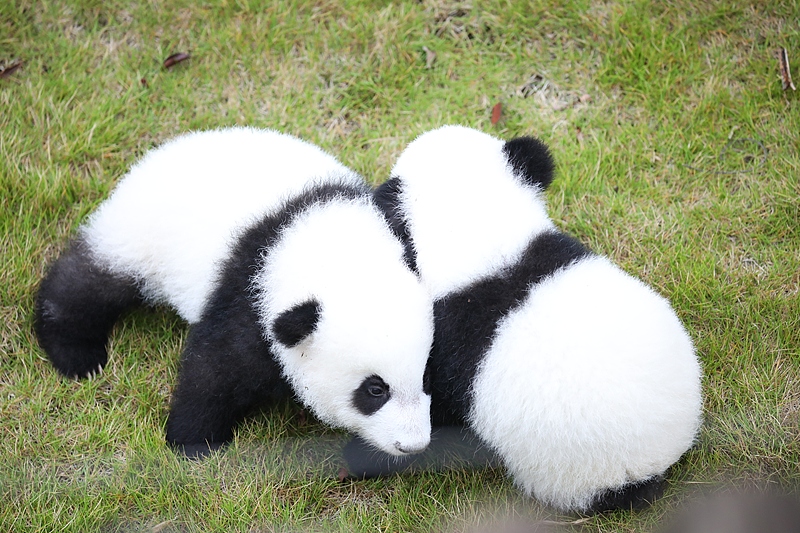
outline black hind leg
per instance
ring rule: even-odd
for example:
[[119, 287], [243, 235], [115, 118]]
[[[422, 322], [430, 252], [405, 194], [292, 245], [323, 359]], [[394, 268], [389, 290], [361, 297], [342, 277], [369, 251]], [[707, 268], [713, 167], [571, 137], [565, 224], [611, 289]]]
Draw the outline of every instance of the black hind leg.
[[590, 511], [595, 512], [603, 512], [615, 510], [636, 510], [646, 508], [662, 495], [667, 484], [665, 476], [656, 476], [648, 479], [626, 485], [616, 489], [610, 489], [598, 495], [591, 506]]
[[75, 240], [50, 268], [40, 286], [35, 305], [34, 328], [40, 344], [58, 371], [68, 377], [88, 377], [100, 371], [107, 361], [106, 345], [109, 333], [119, 316], [127, 309], [141, 300], [135, 281], [131, 278], [114, 274], [99, 266], [93, 259], [88, 246], [80, 238]]

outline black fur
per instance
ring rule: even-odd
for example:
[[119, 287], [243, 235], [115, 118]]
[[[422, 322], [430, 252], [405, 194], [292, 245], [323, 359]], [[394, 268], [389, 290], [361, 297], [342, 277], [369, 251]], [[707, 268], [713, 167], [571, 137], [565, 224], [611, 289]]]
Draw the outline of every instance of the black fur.
[[80, 238], [76, 238], [67, 249], [50, 268], [39, 287], [34, 310], [34, 328], [39, 342], [58, 371], [67, 377], [81, 378], [96, 374], [107, 362], [107, 340], [113, 325], [123, 312], [141, 302], [141, 297], [134, 279], [114, 274], [99, 266], [93, 258], [88, 245]]
[[391, 456], [379, 451], [359, 437], [354, 438], [343, 448], [343, 457], [347, 463], [347, 479], [361, 479], [372, 478], [410, 471], [443, 471], [455, 468], [469, 468], [474, 469], [500, 466], [499, 458], [477, 438], [469, 429], [459, 426], [435, 427], [432, 432], [430, 445], [423, 453], [399, 457]]
[[646, 508], [662, 495], [666, 487], [667, 483], [664, 476], [656, 476], [649, 479], [629, 484], [619, 488], [606, 491], [596, 496], [589, 509], [590, 512], [597, 513], [621, 509], [626, 510], [636, 510]]
[[437, 300], [434, 304], [434, 341], [428, 364], [431, 375], [432, 421], [433, 425], [448, 425], [465, 424], [471, 400], [472, 383], [479, 364], [490, 345], [499, 320], [523, 302], [531, 287], [553, 273], [591, 254], [580, 242], [566, 234], [555, 231], [541, 233], [530, 242], [520, 259], [511, 267]]
[[529, 185], [538, 187], [543, 190], [547, 189], [553, 180], [555, 165], [548, 148], [543, 142], [533, 137], [519, 137], [506, 142], [503, 149], [516, 176]]
[[353, 393], [352, 398], [352, 402], [358, 411], [367, 416], [375, 413], [388, 402], [391, 397], [391, 392], [388, 385], [380, 376], [373, 375], [364, 379], [362, 383]]
[[394, 456], [382, 452], [359, 437], [355, 436], [345, 445], [341, 453], [346, 464], [345, 470], [346, 474], [340, 479], [368, 479], [387, 476], [397, 473], [404, 473], [417, 468], [421, 460], [421, 454]]
[[174, 447], [199, 455], [204, 455], [203, 443], [211, 451], [232, 439], [234, 428], [248, 412], [260, 405], [290, 398], [293, 394], [270, 350], [270, 345], [263, 337], [255, 301], [258, 295], [250, 290], [251, 279], [258, 271], [262, 252], [275, 243], [283, 229], [290, 225], [297, 216], [312, 207], [339, 198], [356, 199], [370, 193], [366, 188], [340, 184], [326, 184], [314, 187], [288, 202], [279, 213], [266, 217], [243, 233], [223, 267], [214, 290], [199, 322], [192, 327], [188, 336], [167, 422], [167, 441]]
[[315, 298], [297, 305], [290, 309], [281, 313], [275, 320], [273, 324], [273, 333], [278, 341], [290, 348], [295, 346], [312, 333], [316, 327], [321, 313], [321, 305]]
[[390, 227], [395, 235], [404, 245], [404, 259], [408, 267], [414, 272], [418, 274], [416, 259], [416, 252], [407, 223], [400, 208], [401, 202], [400, 196], [401, 194], [402, 183], [399, 178], [393, 177], [386, 181], [374, 191], [373, 196], [376, 205], [380, 208]]

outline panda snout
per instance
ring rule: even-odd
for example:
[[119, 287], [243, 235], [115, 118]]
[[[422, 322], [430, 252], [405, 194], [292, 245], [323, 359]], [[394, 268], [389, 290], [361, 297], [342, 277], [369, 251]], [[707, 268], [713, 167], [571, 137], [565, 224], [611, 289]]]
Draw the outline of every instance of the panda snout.
[[398, 452], [402, 454], [407, 455], [417, 454], [423, 452], [428, 446], [429, 440], [424, 442], [408, 443], [404, 444], [399, 442], [395, 442], [394, 445]]

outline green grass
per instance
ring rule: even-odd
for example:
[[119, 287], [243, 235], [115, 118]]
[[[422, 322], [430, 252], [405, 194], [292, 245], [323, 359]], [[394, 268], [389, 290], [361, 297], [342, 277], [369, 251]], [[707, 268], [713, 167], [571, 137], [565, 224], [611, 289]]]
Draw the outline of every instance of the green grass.
[[[591, 517], [560, 528], [590, 531], [649, 531], [699, 487], [719, 483], [800, 485], [800, 211], [800, 95], [782, 91], [774, 49], [786, 46], [795, 73], [800, 72], [800, 3], [575, 1], [568, 9], [553, 1], [288, 1], [156, 2], [78, 0], [63, 3], [14, 0], [0, 4], [0, 64], [25, 63], [0, 83], [0, 529], [6, 531], [458, 531], [493, 517], [540, 518], [569, 523], [580, 517], [559, 516], [520, 496], [501, 471], [431, 473], [358, 483], [335, 482], [337, 445], [345, 438], [288, 407], [258, 415], [242, 427], [231, 450], [203, 462], [181, 461], [163, 445], [163, 425], [186, 327], [168, 310], [134, 312], [113, 333], [111, 362], [101, 378], [79, 383], [58, 378], [31, 333], [31, 309], [37, 282], [70, 235], [138, 156], [159, 142], [187, 130], [239, 124], [280, 129], [319, 144], [374, 183], [383, 182], [402, 147], [423, 131], [447, 123], [462, 123], [504, 138], [533, 133], [551, 145], [560, 171], [547, 197], [556, 223], [668, 296], [695, 340], [705, 371], [706, 422], [698, 443], [672, 470], [670, 492], [648, 511]], [[175, 51], [188, 51], [192, 58], [168, 70], [162, 60]], [[500, 101], [504, 118], [492, 126], [491, 108]], [[425, 47], [436, 55], [427, 69]]]

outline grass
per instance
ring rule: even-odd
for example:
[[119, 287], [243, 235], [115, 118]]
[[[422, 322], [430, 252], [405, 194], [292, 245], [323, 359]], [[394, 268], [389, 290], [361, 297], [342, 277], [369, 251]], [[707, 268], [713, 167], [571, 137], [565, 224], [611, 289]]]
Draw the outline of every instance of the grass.
[[[23, 61], [22, 68], [0, 80], [0, 501], [0, 528], [6, 531], [458, 531], [493, 517], [540, 518], [566, 523], [561, 529], [587, 531], [650, 531], [699, 487], [721, 483], [798, 487], [800, 480], [800, 117], [797, 92], [782, 92], [774, 50], [785, 45], [795, 72], [800, 71], [800, 7], [798, 3], [579, 1], [566, 8], [554, 1], [374, 2], [352, 0], [177, 2], [76, 0], [68, 3], [15, 0], [0, 5], [0, 65]], [[547, 197], [556, 223], [668, 296], [694, 338], [705, 369], [706, 422], [698, 443], [672, 470], [670, 492], [648, 511], [580, 518], [556, 515], [521, 497], [499, 470], [428, 473], [360, 483], [335, 482], [336, 448], [343, 436], [305, 418], [292, 406], [260, 414], [241, 428], [232, 450], [201, 463], [177, 459], [163, 444], [163, 424], [186, 327], [168, 310], [140, 311], [121, 321], [113, 337], [111, 362], [100, 379], [78, 383], [59, 379], [32, 337], [31, 310], [37, 281], [73, 231], [143, 151], [182, 131], [238, 124], [281, 129], [317, 143], [376, 184], [384, 180], [402, 147], [423, 131], [447, 123], [462, 123], [504, 138], [533, 133], [551, 145], [560, 172]], [[191, 59], [165, 70], [162, 61], [178, 50], [191, 53]], [[503, 118], [493, 126], [490, 110], [501, 102]]]

